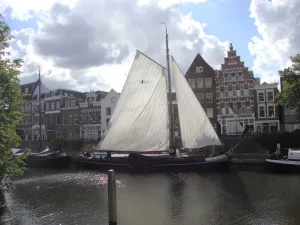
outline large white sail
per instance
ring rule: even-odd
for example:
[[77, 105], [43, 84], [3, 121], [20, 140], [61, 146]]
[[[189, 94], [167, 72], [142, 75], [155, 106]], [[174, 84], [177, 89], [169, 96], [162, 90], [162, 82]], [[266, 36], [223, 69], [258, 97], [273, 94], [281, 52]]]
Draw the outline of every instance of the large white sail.
[[172, 64], [174, 76], [179, 117], [180, 127], [181, 132], [182, 144], [184, 148], [199, 148], [216, 145], [222, 145], [209, 119], [197, 98], [192, 90], [189, 85], [181, 70], [176, 62], [172, 56]]
[[102, 143], [99, 143], [96, 149], [100, 150], [115, 151], [128, 151], [132, 152], [157, 151], [167, 150], [169, 147], [169, 125], [166, 80], [166, 73], [165, 68], [160, 65], [142, 53], [137, 51], [135, 58], [121, 94], [115, 109], [109, 123], [109, 127]]

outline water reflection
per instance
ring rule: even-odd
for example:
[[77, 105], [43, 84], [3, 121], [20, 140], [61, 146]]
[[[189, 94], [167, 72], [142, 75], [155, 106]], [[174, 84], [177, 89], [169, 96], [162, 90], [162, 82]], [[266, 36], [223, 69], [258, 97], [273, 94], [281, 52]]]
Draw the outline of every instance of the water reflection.
[[214, 176], [205, 176], [205, 179], [216, 184], [217, 188], [215, 188], [218, 194], [215, 208], [219, 211], [214, 213], [213, 215], [217, 221], [231, 221], [231, 224], [238, 224], [242, 221], [248, 221], [249, 218], [255, 217], [256, 211], [252, 204], [245, 185], [238, 172], [233, 171], [225, 176], [221, 174], [217, 174]]
[[169, 184], [169, 189], [168, 196], [169, 200], [168, 201], [168, 205], [170, 212], [170, 224], [184, 224], [183, 217], [185, 206], [186, 201], [185, 198], [186, 175], [185, 175], [181, 173], [169, 173], [165, 176], [168, 178]]

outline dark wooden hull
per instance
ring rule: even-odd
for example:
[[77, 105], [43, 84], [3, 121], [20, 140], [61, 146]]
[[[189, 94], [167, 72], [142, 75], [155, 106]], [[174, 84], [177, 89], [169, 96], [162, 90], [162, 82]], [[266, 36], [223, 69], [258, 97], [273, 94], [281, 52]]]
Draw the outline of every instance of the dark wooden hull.
[[167, 159], [154, 159], [150, 157], [148, 165], [145, 166], [145, 162], [132, 166], [127, 158], [121, 159], [102, 160], [92, 159], [76, 158], [75, 161], [77, 169], [87, 169], [106, 170], [113, 169], [117, 171], [145, 172], [202, 172], [228, 171], [230, 165], [230, 161], [222, 162], [210, 163], [200, 160], [196, 158], [183, 158], [177, 159], [173, 158]]
[[25, 161], [27, 167], [31, 167], [50, 168], [67, 168], [70, 166], [71, 160], [70, 156], [66, 155], [67, 156], [55, 155], [53, 156], [42, 157], [36, 156], [28, 156]]

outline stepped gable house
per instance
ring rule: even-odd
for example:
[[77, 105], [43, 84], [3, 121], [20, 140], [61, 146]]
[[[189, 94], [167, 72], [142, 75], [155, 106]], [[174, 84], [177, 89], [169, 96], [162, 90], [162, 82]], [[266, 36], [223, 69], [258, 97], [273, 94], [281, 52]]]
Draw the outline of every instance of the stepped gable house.
[[216, 72], [216, 88], [218, 116], [217, 117], [218, 123], [222, 134], [233, 135], [240, 135], [243, 131], [246, 124], [251, 124], [255, 126], [254, 92], [253, 91], [254, 85], [254, 81], [253, 72], [248, 70], [248, 67], [245, 67], [244, 63], [236, 53], [231, 43], [229, 50], [227, 53], [227, 57], [224, 58], [224, 62], [221, 66], [221, 70]]

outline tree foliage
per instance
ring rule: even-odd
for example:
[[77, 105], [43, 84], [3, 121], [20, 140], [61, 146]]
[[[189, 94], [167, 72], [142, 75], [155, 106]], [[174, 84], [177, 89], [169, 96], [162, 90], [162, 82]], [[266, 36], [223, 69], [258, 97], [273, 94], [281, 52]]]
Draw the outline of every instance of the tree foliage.
[[16, 133], [16, 125], [18, 125], [22, 119], [21, 106], [23, 98], [20, 88], [18, 76], [20, 71], [22, 60], [18, 59], [10, 60], [10, 52], [8, 52], [9, 43], [12, 38], [9, 26], [4, 21], [2, 16], [0, 14], [0, 85], [0, 156], [0, 188], [3, 190], [9, 187], [9, 179], [12, 177], [17, 176], [22, 174], [24, 170], [24, 157], [14, 157], [11, 148], [18, 146], [20, 142], [20, 137]]
[[300, 54], [295, 55], [297, 56], [291, 57], [292, 62], [292, 66], [285, 69], [284, 68], [283, 75], [283, 90], [280, 91], [282, 92], [278, 95], [279, 103], [279, 104], [293, 107], [296, 112], [300, 115]]

